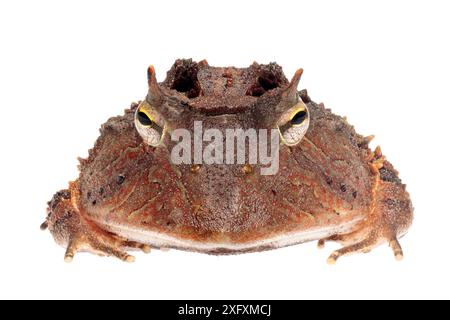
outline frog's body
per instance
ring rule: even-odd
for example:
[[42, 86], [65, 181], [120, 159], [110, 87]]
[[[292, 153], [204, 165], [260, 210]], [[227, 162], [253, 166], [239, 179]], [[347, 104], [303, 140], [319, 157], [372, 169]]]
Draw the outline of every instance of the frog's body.
[[[379, 148], [372, 152], [368, 147], [370, 139], [358, 135], [345, 119], [333, 114], [322, 105], [312, 102], [304, 90], [297, 95], [296, 87], [300, 71], [290, 85], [277, 65], [253, 65], [246, 69], [209, 67], [206, 62], [196, 63], [189, 60], [178, 60], [163, 83], [157, 85], [153, 69], [149, 69], [149, 93], [144, 103], [132, 105], [123, 116], [112, 118], [102, 126], [100, 137], [86, 160], [81, 160], [79, 178], [66, 190], [57, 193], [50, 203], [47, 223], [57, 242], [68, 247], [66, 259], [70, 261], [76, 251], [85, 250], [106, 255], [113, 255], [128, 261], [134, 260], [123, 248], [174, 248], [216, 254], [227, 254], [266, 250], [314, 240], [337, 240], [347, 246], [331, 254], [328, 262], [333, 262], [343, 254], [369, 250], [380, 243], [389, 242], [398, 258], [403, 255], [397, 239], [406, 232], [412, 220], [412, 207], [409, 197], [391, 164], [386, 161]], [[183, 127], [192, 133], [194, 121], [202, 121], [204, 129], [214, 128], [224, 133], [227, 128], [273, 128], [291, 107], [298, 104], [307, 105], [309, 128], [294, 145], [281, 144], [279, 151], [279, 170], [273, 175], [260, 175], [261, 164], [174, 164], [171, 160], [171, 150], [176, 142], [170, 140], [170, 133]], [[136, 114], [142, 110], [154, 114], [162, 129], [160, 144], [152, 146], [145, 142], [148, 137], [136, 121]], [[158, 131], [150, 131], [152, 140]]]

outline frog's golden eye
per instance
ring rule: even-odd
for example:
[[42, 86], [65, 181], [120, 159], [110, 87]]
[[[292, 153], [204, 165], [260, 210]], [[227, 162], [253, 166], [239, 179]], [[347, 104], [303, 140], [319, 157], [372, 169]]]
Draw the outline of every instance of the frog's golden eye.
[[300, 110], [294, 114], [290, 121], [291, 125], [296, 126], [301, 125], [306, 119], [308, 114], [307, 113], [306, 109], [304, 110]]
[[137, 114], [137, 119], [141, 125], [146, 126], [150, 126], [153, 124], [153, 120], [152, 122], [151, 117], [144, 112], [142, 111], [138, 111]]
[[138, 132], [143, 139], [146, 144], [156, 147], [161, 144], [163, 138], [164, 132], [164, 123], [162, 119], [151, 107], [146, 101], [143, 101], [136, 111], [135, 116], [135, 126]]
[[281, 139], [283, 143], [289, 146], [293, 146], [299, 143], [302, 139], [306, 133], [309, 126], [309, 112], [307, 106], [301, 101], [292, 108], [285, 113], [283, 115], [280, 119], [278, 124], [278, 128], [280, 132]]

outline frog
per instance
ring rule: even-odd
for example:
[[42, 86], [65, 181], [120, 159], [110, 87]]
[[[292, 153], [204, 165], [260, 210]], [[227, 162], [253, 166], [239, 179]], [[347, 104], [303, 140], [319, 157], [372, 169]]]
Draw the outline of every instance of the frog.
[[[63, 190], [57, 192], [48, 203], [47, 215], [41, 229], [50, 231], [56, 243], [65, 248], [64, 261], [71, 262], [77, 252], [88, 252], [101, 256], [111, 256], [127, 262], [136, 261], [131, 251], [143, 251], [175, 249], [214, 255], [225, 255], [265, 251], [313, 241], [321, 248], [330, 240], [343, 245], [329, 255], [327, 262], [332, 265], [342, 256], [357, 253], [366, 253], [383, 244], [389, 244], [397, 260], [403, 259], [403, 251], [398, 239], [406, 234], [413, 221], [413, 207], [405, 185], [379, 146], [372, 150], [369, 145], [375, 136], [359, 135], [346, 118], [335, 114], [322, 103], [313, 102], [306, 89], [298, 88], [303, 69], [299, 69], [289, 82], [280, 66], [276, 63], [260, 64], [255, 62], [246, 68], [210, 66], [206, 60], [178, 59], [169, 70], [164, 81], [158, 83], [154, 66], [147, 68], [148, 90], [143, 100], [131, 104], [122, 115], [113, 117], [101, 126], [100, 135], [86, 158], [79, 158], [79, 176]], [[262, 174], [264, 163], [252, 162], [248, 156], [242, 162], [219, 163], [192, 162], [175, 163], [172, 152], [179, 141], [172, 136], [177, 132], [192, 133], [199, 122], [205, 127], [224, 134], [227, 129], [253, 129], [275, 131], [278, 138], [277, 157], [277, 170], [271, 174]]]

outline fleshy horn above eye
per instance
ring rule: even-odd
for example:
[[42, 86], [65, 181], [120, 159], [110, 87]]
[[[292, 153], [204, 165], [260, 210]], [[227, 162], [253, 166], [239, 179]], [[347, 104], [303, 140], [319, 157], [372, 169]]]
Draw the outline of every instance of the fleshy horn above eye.
[[303, 68], [299, 68], [295, 73], [293, 77], [288, 86], [283, 93], [282, 98], [285, 101], [289, 101], [293, 103], [295, 103], [298, 99], [298, 87], [301, 77], [303, 73]]
[[156, 77], [155, 69], [154, 69], [153, 65], [150, 65], [147, 70], [148, 86], [149, 87], [147, 97], [148, 102], [153, 105], [156, 105], [161, 103], [163, 99], [163, 95], [160, 88], [159, 87]]
[[273, 123], [273, 122], [278, 123], [281, 118], [285, 116], [286, 112], [288, 112], [296, 105], [299, 100], [299, 97], [297, 88], [299, 84], [301, 77], [303, 73], [303, 69], [298, 69], [295, 73], [292, 79], [286, 87], [282, 91], [280, 95], [280, 102], [271, 110], [267, 110], [269, 121]]
[[164, 118], [166, 122], [175, 121], [180, 118], [182, 113], [189, 112], [190, 108], [186, 108], [188, 98], [173, 95], [164, 83], [158, 83], [157, 81], [154, 67], [150, 65], [147, 70], [148, 86], [148, 91], [145, 100], [146, 103], [151, 106], [151, 110], [158, 114], [158, 116]]

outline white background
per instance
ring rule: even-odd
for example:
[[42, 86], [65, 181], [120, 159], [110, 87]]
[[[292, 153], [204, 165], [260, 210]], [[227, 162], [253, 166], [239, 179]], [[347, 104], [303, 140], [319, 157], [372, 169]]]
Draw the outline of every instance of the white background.
[[[0, 71], [1, 145], [0, 298], [236, 298], [449, 298], [449, 189], [448, 158], [450, 49], [449, 45], [450, 9], [447, 1], [228, 1], [221, 4], [211, 1], [77, 1], [0, 1]], [[133, 101], [143, 98], [146, 93], [146, 67], [154, 63], [160, 82], [175, 59], [180, 57], [206, 58], [211, 65], [244, 67], [256, 60], [261, 63], [276, 61], [283, 66], [288, 79], [299, 66], [305, 69], [301, 84], [317, 102], [323, 102], [336, 113], [347, 116], [360, 134], [377, 136], [372, 146], [381, 145], [383, 151], [399, 171], [412, 197], [416, 218], [409, 234], [401, 240], [405, 253], [404, 262], [396, 262], [390, 249], [383, 245], [369, 254], [343, 258], [332, 268], [325, 263], [327, 256], [339, 245], [331, 244], [320, 252], [313, 243], [268, 252], [226, 257], [217, 257], [176, 251], [154, 252], [147, 256], [137, 253], [137, 261], [132, 266], [113, 259], [79, 254], [71, 265], [63, 263], [63, 249], [55, 245], [49, 233], [39, 231], [39, 224], [44, 221], [46, 203], [55, 192], [77, 177], [77, 156], [85, 156], [98, 135], [98, 128], [109, 117], [119, 114]]]

